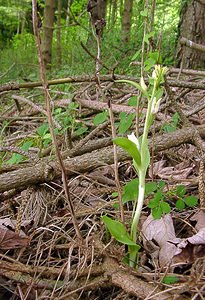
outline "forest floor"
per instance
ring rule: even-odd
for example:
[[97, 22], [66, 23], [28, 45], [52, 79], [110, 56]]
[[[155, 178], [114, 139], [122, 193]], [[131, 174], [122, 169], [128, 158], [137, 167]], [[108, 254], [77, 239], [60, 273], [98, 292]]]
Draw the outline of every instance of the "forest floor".
[[[140, 235], [137, 242], [141, 245], [137, 267], [131, 269], [124, 261], [126, 247], [112, 239], [106, 230], [101, 217], [106, 214], [120, 221], [116, 183], [114, 173], [112, 134], [109, 117], [105, 110], [107, 106], [106, 98], [111, 97], [113, 112], [117, 126], [117, 134], [120, 135], [135, 131], [135, 108], [129, 105], [136, 100], [137, 91], [123, 84], [116, 84], [111, 81], [103, 81], [100, 90], [94, 81], [72, 83], [68, 92], [62, 92], [59, 86], [50, 87], [55, 123], [58, 128], [57, 141], [66, 169], [69, 192], [82, 238], [77, 236], [61, 179], [61, 170], [55, 157], [48, 126], [41, 88], [4, 92], [0, 93], [0, 133], [0, 151], [1, 156], [0, 185], [0, 299], [87, 299], [91, 300], [160, 299], [205, 299], [205, 204], [204, 193], [205, 105], [204, 88], [194, 89], [194, 83], [204, 85], [204, 81], [192, 75], [183, 76], [179, 79], [184, 82], [185, 87], [171, 87], [162, 100], [160, 109], [149, 135], [151, 155], [151, 164], [147, 174], [148, 190], [140, 222]], [[137, 180], [130, 158], [124, 151], [118, 149], [118, 170], [124, 204], [126, 226], [130, 222], [133, 202], [136, 198]], [[141, 105], [138, 125], [140, 133], [143, 126], [145, 108]], [[166, 203], [167, 211], [163, 211], [162, 203]], [[170, 80], [179, 80], [173, 74]], [[155, 199], [154, 208], [149, 204]], [[154, 219], [152, 214], [159, 217]]]

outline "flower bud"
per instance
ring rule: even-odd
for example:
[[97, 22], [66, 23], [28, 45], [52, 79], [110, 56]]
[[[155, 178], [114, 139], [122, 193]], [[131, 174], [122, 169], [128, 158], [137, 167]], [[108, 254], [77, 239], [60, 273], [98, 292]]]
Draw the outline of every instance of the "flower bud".
[[138, 139], [135, 135], [133, 131], [131, 134], [132, 135], [128, 135], [128, 139], [134, 143], [137, 147], [137, 148], [140, 152], [140, 145]]

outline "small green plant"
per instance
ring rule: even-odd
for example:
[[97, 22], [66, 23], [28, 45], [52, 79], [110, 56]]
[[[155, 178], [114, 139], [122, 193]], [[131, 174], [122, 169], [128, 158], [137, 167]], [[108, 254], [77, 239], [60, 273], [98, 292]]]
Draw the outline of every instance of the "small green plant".
[[176, 276], [166, 276], [164, 277], [162, 282], [165, 284], [174, 284], [178, 282], [179, 280], [180, 279]]
[[56, 134], [62, 134], [68, 131], [69, 131], [78, 135], [81, 135], [86, 132], [88, 128], [79, 121], [77, 120], [78, 114], [78, 109], [79, 105], [77, 103], [71, 102], [67, 107], [66, 109], [61, 108], [57, 108], [54, 112], [54, 118], [58, 121], [62, 128], [63, 129]]
[[175, 205], [178, 210], [182, 210], [186, 208], [186, 207], [190, 207], [191, 208], [197, 205], [198, 203], [198, 198], [193, 195], [187, 195], [187, 194], [185, 186], [181, 185], [179, 185], [172, 191], [170, 191], [167, 193], [168, 197], [169, 197], [175, 201]]
[[164, 124], [162, 128], [164, 132], [168, 133], [176, 131], [180, 118], [178, 113], [176, 112], [172, 117], [171, 122], [167, 123]]
[[160, 219], [163, 215], [168, 213], [171, 211], [171, 207], [169, 203], [171, 202], [175, 205], [176, 209], [181, 210], [185, 209], [187, 207], [193, 207], [197, 205], [198, 204], [198, 200], [195, 196], [191, 195], [187, 195], [186, 189], [185, 186], [181, 185], [177, 186], [176, 189], [172, 190], [173, 191], [164, 192], [163, 190], [165, 186], [165, 182], [164, 181], [160, 181], [155, 191], [153, 199], [150, 200], [148, 206], [151, 210], [153, 218], [156, 219]]
[[[139, 180], [137, 201], [134, 201], [131, 224], [130, 233], [128, 233], [124, 225], [119, 222], [120, 221], [113, 220], [107, 216], [103, 216], [102, 218], [107, 228], [117, 241], [121, 242], [128, 245], [128, 260], [130, 266], [135, 267], [137, 262], [138, 252], [140, 247], [137, 242], [138, 225], [144, 201], [145, 193], [145, 180], [146, 174], [150, 161], [150, 154], [148, 146], [148, 132], [150, 127], [159, 108], [161, 98], [163, 94], [163, 90], [160, 85], [164, 80], [164, 76], [167, 72], [167, 68], [156, 65], [154, 70], [150, 79], [150, 88], [147, 87], [142, 77], [140, 83], [141, 84], [127, 80], [120, 80], [116, 81], [130, 84], [139, 90], [148, 102], [143, 133], [138, 139], [133, 133], [126, 138], [122, 137], [116, 138], [113, 142], [128, 152], [133, 159], [133, 165], [138, 175], [138, 180]], [[117, 232], [114, 228], [118, 228]], [[125, 240], [122, 239], [126, 236]]]
[[[7, 164], [11, 165], [18, 164], [23, 161], [25, 160], [25, 156], [18, 153], [13, 153], [11, 158], [7, 161]], [[31, 141], [25, 141], [20, 148], [20, 149], [24, 151], [28, 151], [29, 149], [33, 144], [33, 142]]]

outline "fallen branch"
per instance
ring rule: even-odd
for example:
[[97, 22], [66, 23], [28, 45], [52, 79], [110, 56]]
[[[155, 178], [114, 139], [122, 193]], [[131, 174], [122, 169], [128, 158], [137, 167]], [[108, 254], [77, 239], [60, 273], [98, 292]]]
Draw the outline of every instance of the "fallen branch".
[[[6, 173], [0, 175], [0, 192], [2, 192], [17, 188], [23, 188], [33, 184], [38, 184], [50, 181], [61, 176], [61, 171], [59, 165], [56, 161], [49, 161], [43, 160], [31, 166], [25, 166], [25, 168], [13, 171]], [[64, 160], [65, 167], [67, 176], [70, 177], [75, 174], [87, 172], [101, 166], [113, 163], [113, 147], [107, 147], [100, 150], [96, 150], [73, 158]], [[156, 137], [155, 143], [153, 151], [157, 153], [157, 152], [181, 145], [183, 143], [188, 143], [192, 141], [193, 136], [195, 133], [195, 129], [192, 127], [188, 127], [183, 129], [178, 130], [173, 133], [164, 134]], [[118, 161], [124, 161], [130, 159], [130, 156], [122, 150], [118, 148]], [[202, 137], [205, 137], [205, 125], [201, 125], [196, 127]], [[152, 144], [150, 141], [150, 148], [152, 148]]]
[[[54, 85], [69, 83], [73, 83], [92, 82], [96, 82], [96, 78], [97, 77], [93, 76], [83, 75], [85, 76], [74, 76], [65, 78], [50, 80], [49, 79], [48, 84], [49, 86]], [[42, 87], [42, 83], [41, 81], [37, 81], [37, 82], [17, 83], [10, 83], [4, 84], [0, 86], [0, 92], [2, 92], [14, 90], [19, 90], [25, 88], [29, 88]], [[205, 87], [203, 83], [191, 82], [185, 81], [175, 80], [168, 78], [166, 82], [170, 85], [168, 86], [179, 87], [197, 89], [205, 90]], [[118, 75], [114, 75], [114, 77], [110, 75], [101, 75], [100, 77], [100, 81], [103, 82], [107, 82], [111, 81], [114, 82], [114, 80], [124, 80], [140, 81], [140, 78], [133, 77], [129, 76]]]
[[184, 45], [192, 49], [199, 50], [197, 51], [205, 52], [205, 46], [200, 44], [198, 44], [186, 38], [182, 37], [180, 40], [180, 44], [183, 45]]

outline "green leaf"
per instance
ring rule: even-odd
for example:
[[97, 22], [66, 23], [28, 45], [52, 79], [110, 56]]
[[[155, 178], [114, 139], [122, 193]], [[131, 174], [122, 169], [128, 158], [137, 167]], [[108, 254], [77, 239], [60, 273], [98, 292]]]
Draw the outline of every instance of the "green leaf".
[[131, 126], [133, 122], [133, 120], [135, 116], [134, 114], [126, 114], [126, 117], [124, 117], [121, 119], [120, 120], [119, 126], [118, 130], [119, 134], [124, 134]]
[[140, 84], [137, 83], [133, 81], [127, 80], [117, 80], [114, 82], [123, 83], [127, 83], [131, 85], [142, 92], [148, 99], [149, 97], [149, 96], [148, 92], [143, 89]]
[[184, 185], [179, 185], [178, 187], [177, 185], [176, 191], [176, 195], [179, 197], [183, 197], [185, 194], [186, 193], [186, 189]]
[[143, 69], [146, 71], [150, 70], [155, 64], [156, 63], [154, 59], [152, 58], [148, 58], [145, 62], [145, 66], [147, 66]]
[[185, 204], [183, 200], [181, 199], [179, 199], [177, 200], [175, 205], [178, 210], [183, 210], [185, 208]]
[[153, 182], [149, 182], [145, 184], [145, 195], [148, 195], [157, 190], [157, 183]]
[[129, 106], [136, 107], [139, 99], [138, 98], [137, 96], [133, 96], [129, 98], [128, 103]]
[[185, 202], [187, 206], [192, 207], [196, 206], [198, 203], [198, 199], [194, 196], [189, 196], [185, 198], [184, 201]]
[[116, 240], [122, 243], [127, 245], [136, 246], [136, 245], [131, 239], [124, 225], [118, 221], [114, 220], [107, 216], [103, 216], [102, 219], [110, 233]]
[[162, 97], [164, 92], [163, 89], [159, 88], [155, 95], [156, 99], [158, 100]]
[[127, 183], [125, 185], [123, 188], [122, 199], [123, 204], [129, 201], [136, 201], [137, 197], [138, 199], [138, 194], [139, 180], [137, 179], [133, 179], [131, 180]]
[[45, 134], [49, 129], [49, 127], [47, 123], [43, 124], [41, 126], [37, 128], [37, 132], [39, 136], [43, 137]]
[[23, 144], [20, 148], [25, 151], [28, 151], [31, 146], [33, 145], [33, 141], [28, 141], [24, 143]]
[[161, 209], [164, 214], [168, 214], [171, 210], [171, 208], [169, 204], [167, 202], [163, 201], [160, 203], [160, 205]]
[[139, 50], [135, 53], [131, 59], [131, 61], [132, 61], [136, 60], [141, 53], [141, 49]]
[[175, 276], [166, 276], [164, 277], [162, 282], [166, 284], [173, 284], [178, 282], [179, 280], [179, 278]]
[[108, 112], [106, 111], [104, 111], [100, 113], [95, 116], [93, 120], [94, 125], [96, 125], [96, 126], [103, 123], [107, 120], [108, 116]]
[[152, 215], [154, 219], [160, 219], [162, 217], [163, 213], [159, 205], [157, 208], [153, 208], [152, 211]]
[[151, 209], [157, 208], [159, 205], [159, 201], [156, 199], [151, 199], [149, 202], [148, 207]]
[[10, 165], [12, 165], [17, 164], [21, 162], [23, 159], [25, 157], [17, 153], [13, 153], [11, 158], [6, 162]]
[[46, 133], [43, 137], [44, 140], [48, 139], [51, 140], [51, 134], [50, 133]]
[[140, 15], [144, 17], [146, 17], [148, 14], [148, 9], [146, 7], [144, 10], [140, 12]]
[[134, 160], [139, 167], [141, 166], [141, 156], [139, 151], [137, 147], [133, 142], [126, 138], [122, 137], [118, 137], [113, 140], [114, 143], [122, 148], [128, 152]]
[[166, 184], [166, 182], [162, 180], [160, 180], [158, 184], [159, 189], [163, 190]]
[[88, 127], [84, 126], [83, 126], [79, 128], [75, 131], [75, 134], [79, 136], [85, 133], [88, 129]]

